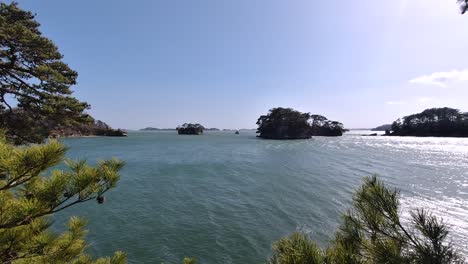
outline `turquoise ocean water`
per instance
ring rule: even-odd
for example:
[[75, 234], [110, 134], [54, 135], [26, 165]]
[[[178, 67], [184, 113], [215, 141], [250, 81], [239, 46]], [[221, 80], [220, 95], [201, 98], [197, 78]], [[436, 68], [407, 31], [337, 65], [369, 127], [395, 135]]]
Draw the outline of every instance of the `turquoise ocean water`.
[[74, 207], [57, 215], [55, 227], [60, 228], [66, 218], [72, 215], [85, 216], [88, 220], [90, 252], [97, 256], [111, 255], [114, 250], [127, 251], [130, 263], [179, 263], [184, 256], [194, 257], [201, 263], [263, 263], [270, 253], [272, 242], [295, 231], [305, 231], [325, 246], [339, 222], [339, 215], [349, 206], [352, 192], [360, 183], [362, 177], [376, 173], [389, 185], [401, 189], [403, 215], [407, 218], [409, 208], [425, 207], [442, 217], [451, 227], [453, 240], [459, 248], [468, 253], [468, 139], [448, 138], [380, 137], [362, 137], [357, 134], [370, 132], [355, 131], [338, 138], [317, 137], [311, 140], [281, 141], [256, 139], [254, 132], [243, 132], [239, 135], [229, 132], [208, 132], [200, 136], [180, 136], [172, 132], [133, 132], [126, 138], [70, 138], [63, 141], [71, 148], [67, 156], [76, 159], [85, 159], [92, 163], [99, 159], [116, 157], [126, 161], [119, 186], [106, 194], [106, 202], [102, 205], [92, 202]]

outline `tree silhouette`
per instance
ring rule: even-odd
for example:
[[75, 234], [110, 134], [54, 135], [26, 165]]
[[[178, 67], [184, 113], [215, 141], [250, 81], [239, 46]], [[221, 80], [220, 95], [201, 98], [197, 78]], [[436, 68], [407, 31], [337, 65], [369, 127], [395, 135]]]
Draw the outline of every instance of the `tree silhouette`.
[[420, 113], [406, 116], [395, 121], [392, 125], [393, 135], [402, 136], [430, 136], [453, 137], [468, 137], [468, 113], [461, 112], [460, 110], [446, 107], [442, 108], [435, 108], [427, 109]]
[[310, 124], [309, 125], [310, 114], [297, 111], [290, 108], [284, 108], [278, 107], [270, 110], [269, 114], [260, 116], [257, 121], [259, 137], [269, 139], [305, 139], [311, 137]]
[[198, 124], [187, 123], [185, 123], [181, 126], [177, 127], [178, 134], [193, 135], [198, 135], [203, 134], [203, 132], [205, 128], [201, 125], [197, 123]]
[[259, 137], [267, 139], [306, 139], [312, 136], [341, 136], [345, 130], [342, 123], [336, 121], [332, 121], [321, 115], [312, 115], [309, 113], [302, 113], [291, 108], [283, 108], [279, 107], [271, 109], [267, 115], [261, 115], [257, 121]]
[[460, 5], [461, 14], [465, 14], [468, 9], [468, 0], [457, 0], [457, 1]]

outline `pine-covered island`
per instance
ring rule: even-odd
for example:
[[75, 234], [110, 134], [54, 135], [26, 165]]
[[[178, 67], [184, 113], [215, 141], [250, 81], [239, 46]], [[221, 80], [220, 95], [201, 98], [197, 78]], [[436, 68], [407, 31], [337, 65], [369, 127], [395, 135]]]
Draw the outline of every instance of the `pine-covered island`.
[[346, 130], [341, 122], [329, 120], [325, 117], [321, 115], [312, 115], [309, 113], [303, 113], [291, 108], [286, 108], [278, 107], [270, 110], [268, 114], [260, 116], [257, 121], [258, 128], [257, 133], [259, 134], [258, 137], [266, 139], [308, 139], [314, 136], [342, 136]]

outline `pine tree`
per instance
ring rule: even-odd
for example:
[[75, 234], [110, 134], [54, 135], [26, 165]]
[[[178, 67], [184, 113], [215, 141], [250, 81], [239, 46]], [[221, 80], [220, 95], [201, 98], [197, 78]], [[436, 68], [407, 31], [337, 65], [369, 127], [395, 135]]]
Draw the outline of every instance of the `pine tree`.
[[89, 123], [92, 119], [83, 111], [90, 106], [74, 98], [70, 87], [76, 83], [77, 73], [68, 67], [62, 60], [62, 56], [53, 42], [42, 35], [34, 15], [19, 8], [16, 2], [10, 4], [0, 3], [0, 127], [2, 131], [0, 135], [0, 263], [20, 264], [25, 263], [126, 263], [125, 253], [118, 252], [112, 257], [95, 260], [85, 254], [86, 244], [84, 240], [86, 233], [84, 219], [73, 217], [68, 221], [66, 233], [56, 234], [50, 231], [50, 216], [74, 205], [92, 200], [103, 203], [104, 198], [103, 194], [116, 186], [123, 163], [115, 159], [100, 162], [96, 167], [91, 167], [83, 161], [67, 161], [68, 170], [52, 170], [51, 168], [63, 162], [66, 148], [55, 140], [42, 145], [15, 146], [10, 143], [21, 144], [35, 142], [43, 142], [53, 128], [65, 127]]
[[92, 200], [96, 200], [100, 203], [104, 202], [104, 193], [115, 187], [120, 176], [118, 172], [123, 167], [123, 162], [115, 159], [102, 161], [95, 167], [91, 167], [83, 161], [67, 161], [68, 170], [51, 170], [50, 168], [63, 162], [66, 149], [63, 144], [56, 141], [51, 141], [45, 144], [24, 146], [20, 147], [8, 144], [5, 137], [0, 137], [0, 263], [10, 263], [14, 264], [31, 263], [110, 263], [120, 264], [126, 262], [125, 253], [117, 252], [113, 257], [94, 260], [84, 252], [87, 246], [84, 240], [86, 233], [85, 227], [86, 221], [76, 217], [72, 217], [67, 226], [67, 231], [61, 234], [55, 234], [49, 230], [51, 223], [49, 216], [77, 204]]
[[335, 235], [331, 245], [325, 249], [321, 248], [305, 234], [295, 233], [289, 237], [281, 239], [273, 245], [273, 256], [269, 259], [269, 264], [304, 264], [327, 263], [332, 264], [345, 263], [349, 264], [380, 263], [436, 264], [463, 263], [463, 259], [447, 239], [449, 231], [446, 225], [440, 220], [425, 210], [421, 209], [411, 212], [411, 223], [403, 223], [400, 215], [399, 192], [388, 188], [375, 176], [364, 179], [362, 186], [357, 190], [353, 197], [352, 208], [343, 215], [343, 221]]
[[81, 102], [72, 96], [71, 86], [76, 84], [77, 72], [69, 68], [67, 64], [62, 61], [63, 57], [54, 43], [43, 35], [39, 29], [40, 24], [35, 20], [35, 16], [30, 12], [20, 9], [16, 2], [10, 4], [0, 3], [0, 127], [4, 129], [7, 136], [16, 143], [35, 142], [42, 142], [49, 134], [52, 128], [67, 127], [91, 121], [90, 117], [83, 112], [90, 107], [87, 103]]

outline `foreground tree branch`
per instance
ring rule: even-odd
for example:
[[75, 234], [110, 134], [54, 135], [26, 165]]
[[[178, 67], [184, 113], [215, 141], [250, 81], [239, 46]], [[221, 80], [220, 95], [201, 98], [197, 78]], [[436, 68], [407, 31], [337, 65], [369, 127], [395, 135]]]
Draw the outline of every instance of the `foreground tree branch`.
[[447, 264], [462, 264], [464, 260], [451, 243], [447, 241], [448, 229], [443, 222], [426, 211], [421, 209], [411, 212], [412, 224], [406, 227], [401, 224], [398, 192], [388, 188], [375, 176], [364, 179], [362, 186], [354, 193], [352, 207], [343, 216], [343, 221], [328, 248], [322, 249], [305, 234], [296, 233], [289, 237], [281, 239], [273, 245], [273, 254], [268, 263], [273, 264], [294, 264], [298, 263], [313, 264], [327, 264], [350, 263], [361, 264], [370, 263]]
[[[23, 147], [14, 146], [6, 142], [6, 137], [0, 137], [0, 263], [95, 263], [92, 259], [84, 253], [87, 244], [83, 240], [86, 233], [84, 229], [86, 221], [76, 218], [72, 218], [69, 224], [68, 231], [60, 235], [53, 234], [48, 230], [50, 223], [47, 216], [61, 211], [80, 203], [96, 200], [100, 203], [104, 201], [103, 196], [107, 191], [115, 187], [120, 177], [119, 172], [124, 165], [122, 161], [114, 159], [99, 162], [95, 167], [90, 166], [83, 161], [67, 161], [68, 169], [49, 171], [51, 167], [63, 162], [67, 148], [60, 143], [52, 140], [46, 144]], [[119, 251], [113, 258], [101, 259], [99, 263], [125, 263], [125, 255]]]

